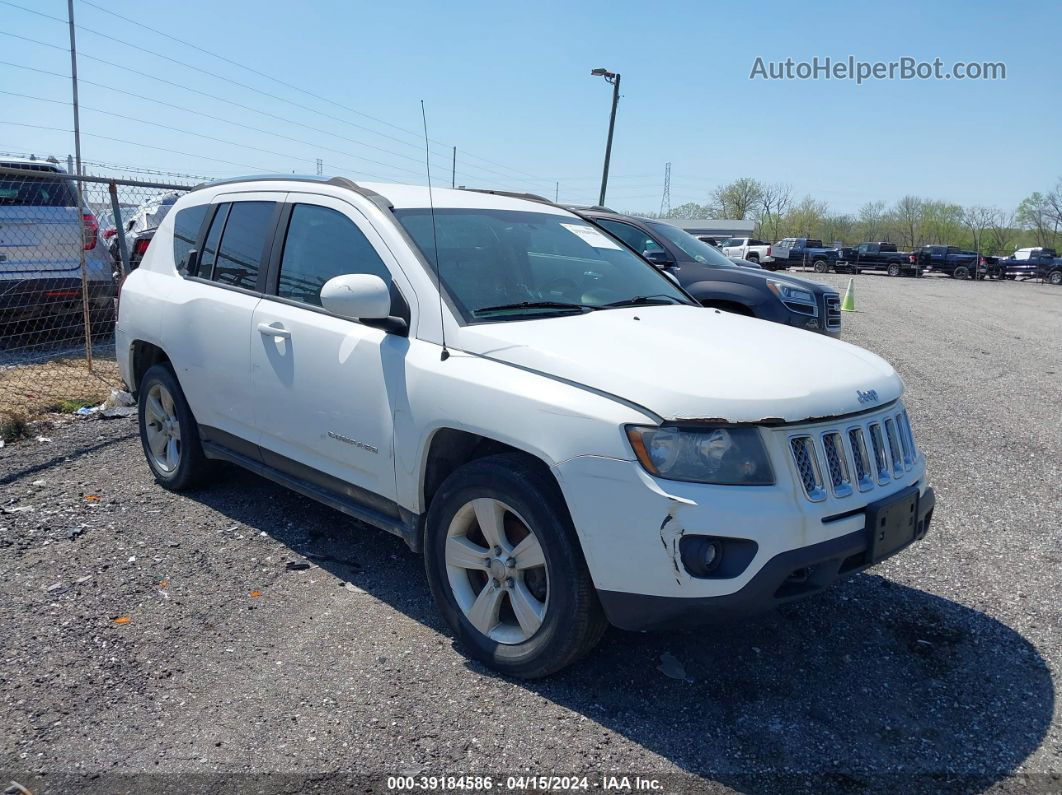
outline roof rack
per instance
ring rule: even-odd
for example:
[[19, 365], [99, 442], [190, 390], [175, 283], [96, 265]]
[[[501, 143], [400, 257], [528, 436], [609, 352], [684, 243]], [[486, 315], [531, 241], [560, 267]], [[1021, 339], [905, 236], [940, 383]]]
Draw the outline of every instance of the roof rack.
[[346, 177], [329, 177], [318, 175], [275, 174], [264, 174], [233, 177], [201, 183], [190, 189], [192, 191], [207, 188], [239, 183], [263, 181], [285, 181], [308, 182], [322, 184], [327, 184], [351, 190], [390, 210], [393, 206], [388, 199], [378, 193], [360, 185]]
[[556, 206], [554, 202], [537, 194], [490, 189], [472, 188], [462, 186], [457, 189], [468, 191], [520, 199]]

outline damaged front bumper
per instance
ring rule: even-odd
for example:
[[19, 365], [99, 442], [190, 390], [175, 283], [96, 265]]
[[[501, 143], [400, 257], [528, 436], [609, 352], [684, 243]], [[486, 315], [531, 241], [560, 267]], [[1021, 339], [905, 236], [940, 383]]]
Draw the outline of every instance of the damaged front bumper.
[[909, 542], [873, 560], [868, 528], [810, 546], [778, 554], [765, 563], [741, 589], [731, 594], [698, 598], [668, 597], [600, 590], [597, 594], [612, 625], [627, 630], [672, 629], [715, 623], [733, 622], [770, 610], [779, 605], [812, 596], [839, 580], [864, 570], [901, 551], [911, 544], [924, 538], [928, 531], [935, 503], [934, 491], [928, 487], [918, 499], [917, 529]]
[[[849, 505], [841, 515], [835, 502], [809, 503], [789, 476], [781, 471], [777, 485], [764, 487], [732, 487], [662, 481], [647, 474], [636, 462], [583, 456], [553, 467], [565, 497], [602, 605], [610, 622], [621, 629], [636, 630], [687, 626], [740, 619], [818, 592], [832, 583], [895, 554], [927, 533], [935, 501], [932, 489], [926, 487], [923, 457], [890, 487], [876, 491], [873, 499]], [[917, 516], [913, 539], [882, 550], [869, 536], [866, 526], [868, 512], [906, 495]], [[720, 539], [723, 563], [709, 574], [697, 573], [683, 554], [692, 538]]]

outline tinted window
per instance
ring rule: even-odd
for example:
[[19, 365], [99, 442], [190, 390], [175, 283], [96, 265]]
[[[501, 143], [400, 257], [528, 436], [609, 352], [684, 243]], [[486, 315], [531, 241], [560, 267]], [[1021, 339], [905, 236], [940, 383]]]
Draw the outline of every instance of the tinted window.
[[391, 275], [371, 244], [352, 221], [336, 210], [312, 205], [298, 204], [293, 209], [282, 256], [277, 292], [279, 296], [321, 306], [320, 290], [328, 280], [339, 275], [356, 273], [377, 275], [390, 284]]
[[15, 178], [5, 177], [0, 179], [0, 206], [34, 206], [77, 207], [76, 192], [68, 181], [59, 178], [21, 177]]
[[649, 226], [658, 234], [683, 252], [690, 260], [714, 267], [734, 268], [738, 267], [724, 255], [721, 251], [698, 240], [683, 230], [662, 222], [648, 222]]
[[219, 283], [249, 289], [256, 289], [260, 264], [267, 235], [272, 231], [272, 220], [275, 207], [275, 202], [246, 201], [233, 203], [229, 212], [214, 268], [213, 279]]
[[211, 223], [199, 260], [197, 272], [200, 277], [209, 279], [213, 277], [213, 270], [222, 231], [226, 221], [230, 205], [223, 204], [218, 206]]
[[188, 273], [188, 255], [196, 247], [199, 231], [207, 212], [210, 208], [210, 204], [204, 204], [187, 208], [180, 211], [175, 215], [173, 237], [173, 254], [174, 262], [179, 272]]
[[662, 251], [663, 249], [653, 238], [638, 228], [626, 223], [605, 219], [598, 219], [597, 223], [639, 253]]

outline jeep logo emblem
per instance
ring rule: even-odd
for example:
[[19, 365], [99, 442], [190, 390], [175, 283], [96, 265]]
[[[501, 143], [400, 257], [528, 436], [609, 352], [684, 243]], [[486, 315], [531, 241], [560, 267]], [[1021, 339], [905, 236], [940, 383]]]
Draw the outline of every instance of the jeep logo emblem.
[[872, 389], [865, 391], [857, 390], [857, 395], [858, 401], [862, 404], [878, 401], [878, 396], [876, 390]]

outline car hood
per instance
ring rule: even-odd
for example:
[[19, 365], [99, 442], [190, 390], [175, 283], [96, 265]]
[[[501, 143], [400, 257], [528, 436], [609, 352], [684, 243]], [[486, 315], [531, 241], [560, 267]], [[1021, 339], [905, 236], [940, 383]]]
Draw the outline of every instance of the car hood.
[[684, 262], [673, 268], [673, 272], [683, 285], [693, 284], [700, 281], [722, 281], [746, 285], [752, 287], [762, 287], [769, 281], [781, 282], [808, 290], [815, 294], [838, 292], [833, 286], [779, 272], [772, 272], [761, 269], [741, 267], [727, 268], [714, 267], [694, 262]]
[[893, 368], [880, 357], [848, 343], [793, 328], [720, 311], [689, 306], [668, 305], [593, 311], [581, 315], [470, 325], [460, 329], [455, 348], [587, 387], [641, 406], [665, 420], [714, 420], [731, 422], [800, 421], [860, 412], [893, 401], [903, 393], [903, 383]]

